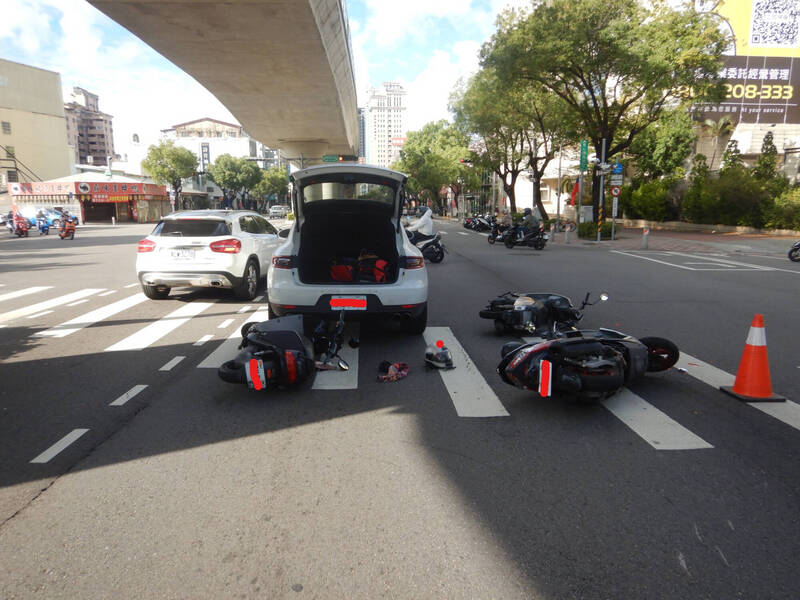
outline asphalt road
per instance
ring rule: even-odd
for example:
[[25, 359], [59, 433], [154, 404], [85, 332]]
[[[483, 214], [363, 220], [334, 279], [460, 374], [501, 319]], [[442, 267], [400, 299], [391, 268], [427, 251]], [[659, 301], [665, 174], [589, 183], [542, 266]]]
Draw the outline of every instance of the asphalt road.
[[[175, 293], [167, 301], [136, 301], [135, 246], [150, 226], [84, 227], [70, 243], [54, 238], [0, 239], [0, 598], [379, 598], [796, 598], [800, 584], [796, 566], [800, 534], [797, 462], [800, 458], [800, 408], [794, 401], [770, 413], [727, 396], [710, 384], [709, 373], [735, 374], [754, 313], [765, 315], [772, 386], [776, 392], [798, 401], [796, 341], [800, 318], [794, 307], [800, 267], [784, 258], [789, 240], [651, 234], [648, 252], [640, 251], [637, 232], [626, 232], [613, 244], [557, 239], [543, 251], [489, 247], [484, 236], [439, 221], [449, 252], [442, 264], [428, 266], [431, 283], [429, 333], [459, 347], [455, 382], [422, 367], [426, 340], [378, 327], [362, 327], [360, 349], [351, 356], [353, 389], [304, 389], [264, 395], [222, 382], [210, 367], [246, 319], [257, 319], [257, 303], [245, 304], [218, 290]], [[578, 300], [587, 292], [608, 291], [611, 300], [588, 308], [582, 325], [671, 338], [681, 348], [683, 368], [647, 376], [614, 402], [585, 407], [504, 386], [494, 371], [503, 341], [477, 313], [493, 295], [507, 291], [557, 291]], [[394, 384], [376, 381], [377, 365], [382, 360], [409, 362], [410, 376]], [[104, 317], [61, 338], [42, 333], [90, 313]], [[493, 417], [463, 417], [465, 402], [474, 402]]]

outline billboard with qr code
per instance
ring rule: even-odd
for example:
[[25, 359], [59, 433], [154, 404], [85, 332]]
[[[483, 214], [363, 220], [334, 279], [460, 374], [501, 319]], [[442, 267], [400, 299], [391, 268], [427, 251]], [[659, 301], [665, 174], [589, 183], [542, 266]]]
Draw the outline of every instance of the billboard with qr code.
[[[722, 59], [720, 75], [724, 80], [725, 98], [721, 103], [695, 105], [698, 118], [717, 120], [727, 115], [733, 123], [763, 123], [800, 124], [800, 0], [700, 0], [701, 8], [718, 15], [722, 29], [732, 36], [733, 42]], [[692, 94], [691, 90], [679, 90], [680, 94]]]
[[721, 0], [710, 7], [722, 20], [723, 27], [735, 36], [735, 54], [741, 56], [767, 56], [800, 58], [800, 0]]

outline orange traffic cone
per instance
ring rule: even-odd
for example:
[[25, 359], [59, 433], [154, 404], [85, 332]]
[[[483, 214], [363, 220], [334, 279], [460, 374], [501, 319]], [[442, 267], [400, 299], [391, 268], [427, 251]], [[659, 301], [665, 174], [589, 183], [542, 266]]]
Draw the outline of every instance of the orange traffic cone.
[[785, 397], [773, 394], [770, 380], [763, 314], [755, 314], [748, 335], [733, 387], [721, 386], [721, 390], [743, 401], [750, 402], [758, 402], [771, 401], [775, 402], [786, 401]]

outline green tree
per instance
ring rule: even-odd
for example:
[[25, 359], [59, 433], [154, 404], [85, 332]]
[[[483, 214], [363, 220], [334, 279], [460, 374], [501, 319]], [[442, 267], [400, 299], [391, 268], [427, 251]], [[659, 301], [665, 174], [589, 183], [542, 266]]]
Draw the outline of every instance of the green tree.
[[739, 149], [737, 140], [730, 140], [727, 145], [726, 149], [722, 156], [720, 172], [721, 174], [727, 171], [735, 169], [746, 169]]
[[534, 204], [543, 218], [548, 218], [541, 199], [541, 180], [547, 166], [555, 156], [560, 145], [571, 139], [567, 131], [568, 116], [563, 102], [536, 82], [521, 80], [506, 82], [497, 77], [493, 69], [487, 66], [451, 94], [450, 109], [454, 114], [456, 123], [476, 138], [478, 143], [473, 145], [477, 164], [497, 174], [509, 199], [512, 212], [516, 212], [515, 184], [521, 172], [528, 168], [531, 174]]
[[733, 133], [735, 126], [728, 116], [723, 116], [717, 121], [710, 119], [706, 119], [703, 123], [703, 127], [711, 136], [713, 140], [713, 147], [712, 156], [710, 161], [709, 168], [713, 171], [714, 162], [719, 144], [719, 140]]
[[246, 206], [248, 192], [261, 181], [262, 171], [255, 162], [247, 160], [246, 158], [234, 157], [229, 154], [224, 154], [219, 156], [207, 170], [210, 177], [223, 191], [225, 207], [233, 207], [238, 195], [242, 196], [238, 207]]
[[[723, 94], [719, 76], [720, 56], [728, 41], [710, 15], [697, 12], [692, 6], [678, 11], [659, 1], [647, 6], [637, 0], [553, 0], [539, 5], [531, 12], [506, 11], [498, 20], [498, 30], [482, 50], [481, 58], [483, 66], [494, 66], [505, 78], [535, 80], [565, 101], [580, 126], [581, 132], [593, 142], [598, 159], [601, 155], [602, 140], [606, 140], [606, 160], [628, 149], [635, 138], [652, 123], [656, 122], [667, 108], [700, 100], [719, 100]], [[598, 216], [600, 171], [595, 167], [593, 174], [593, 201], [595, 220]]]
[[188, 149], [175, 146], [173, 140], [169, 140], [156, 145], [151, 145], [145, 158], [141, 163], [142, 168], [158, 185], [169, 185], [174, 193], [176, 201], [179, 201], [182, 188], [182, 181], [192, 176], [196, 171], [198, 164], [197, 156]]
[[761, 149], [761, 154], [754, 169], [754, 176], [763, 181], [768, 181], [777, 177], [777, 149], [774, 143], [773, 133], [769, 130], [763, 138]]
[[285, 167], [274, 166], [263, 172], [261, 180], [253, 187], [251, 192], [253, 196], [261, 199], [274, 195], [279, 203], [285, 198], [288, 192], [288, 177]]
[[691, 155], [696, 137], [694, 130], [694, 125], [689, 114], [681, 109], [664, 113], [660, 119], [653, 123], [634, 139], [628, 151], [633, 158], [639, 172], [645, 180], [652, 180], [666, 175], [681, 174], [676, 172], [684, 165], [687, 158]]
[[461, 163], [461, 159], [469, 156], [468, 137], [452, 124], [444, 120], [428, 123], [419, 131], [408, 132], [407, 140], [400, 153], [400, 160], [391, 167], [409, 175], [408, 190], [412, 193], [433, 201], [437, 207], [441, 208], [439, 195], [443, 187], [450, 187], [458, 195], [466, 184], [474, 180], [469, 164]]

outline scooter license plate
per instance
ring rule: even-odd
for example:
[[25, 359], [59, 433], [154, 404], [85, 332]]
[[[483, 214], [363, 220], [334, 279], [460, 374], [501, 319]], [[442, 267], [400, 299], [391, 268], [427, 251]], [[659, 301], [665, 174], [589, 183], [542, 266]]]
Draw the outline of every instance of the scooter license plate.
[[367, 310], [367, 301], [366, 296], [362, 295], [347, 296], [335, 295], [330, 298], [329, 304], [332, 310]]

